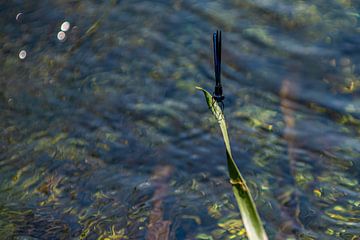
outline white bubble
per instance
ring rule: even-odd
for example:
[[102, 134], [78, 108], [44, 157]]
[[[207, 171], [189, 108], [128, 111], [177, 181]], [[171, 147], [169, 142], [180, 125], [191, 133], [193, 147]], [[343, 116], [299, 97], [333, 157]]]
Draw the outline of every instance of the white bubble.
[[70, 28], [70, 23], [67, 21], [66, 21], [62, 23], [61, 27], [61, 31], [64, 31], [65, 32], [69, 30]]
[[59, 33], [58, 31], [57, 37], [59, 41], [64, 41], [66, 37], [66, 36], [65, 32], [61, 31]]
[[27, 55], [27, 52], [25, 50], [21, 50], [19, 53], [19, 58], [21, 59], [25, 59]]

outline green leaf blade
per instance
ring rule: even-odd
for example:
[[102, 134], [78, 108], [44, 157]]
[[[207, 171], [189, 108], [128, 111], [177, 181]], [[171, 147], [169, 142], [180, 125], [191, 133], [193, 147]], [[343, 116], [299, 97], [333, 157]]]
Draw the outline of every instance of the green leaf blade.
[[232, 156], [231, 148], [225, 118], [223, 113], [221, 109], [210, 93], [204, 89], [200, 87], [195, 87], [203, 92], [207, 103], [211, 111], [217, 120], [220, 127], [225, 145], [227, 158], [227, 163], [231, 186], [234, 193], [247, 234], [250, 240], [267, 240], [268, 238], [264, 229], [263, 225], [248, 187], [237, 166]]

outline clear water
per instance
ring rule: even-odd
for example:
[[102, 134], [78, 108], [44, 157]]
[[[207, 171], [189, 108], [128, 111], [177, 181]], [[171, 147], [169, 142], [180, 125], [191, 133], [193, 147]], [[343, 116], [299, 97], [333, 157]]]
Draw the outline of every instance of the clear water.
[[195, 90], [196, 85], [212, 90], [214, 84], [213, 75], [211, 35], [217, 28], [223, 31], [223, 79], [226, 115], [235, 158], [250, 187], [270, 239], [360, 239], [360, 141], [360, 103], [359, 98], [360, 76], [360, 2], [355, 0], [326, 0], [308, 1], [266, 0], [192, 1], [187, 0], [156, 1], [3, 1], [0, 5], [0, 233], [1, 239], [157, 239], [218, 239], [246, 239], [227, 175], [224, 147], [218, 127], [212, 118], [201, 93]]

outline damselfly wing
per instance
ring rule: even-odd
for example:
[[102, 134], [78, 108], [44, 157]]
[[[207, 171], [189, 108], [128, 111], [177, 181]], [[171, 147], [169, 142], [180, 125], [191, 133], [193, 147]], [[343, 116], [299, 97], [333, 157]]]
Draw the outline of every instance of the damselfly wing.
[[213, 42], [214, 58], [214, 62], [215, 82], [215, 89], [213, 93], [213, 98], [220, 106], [222, 110], [224, 109], [224, 105], [223, 100], [226, 98], [223, 96], [223, 92], [221, 82], [221, 31], [216, 31], [213, 35]]

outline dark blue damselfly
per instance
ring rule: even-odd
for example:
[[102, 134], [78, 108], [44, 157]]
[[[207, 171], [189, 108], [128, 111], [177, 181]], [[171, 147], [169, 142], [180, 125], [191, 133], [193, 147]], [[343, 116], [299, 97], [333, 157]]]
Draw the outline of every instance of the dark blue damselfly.
[[213, 41], [214, 57], [214, 61], [215, 81], [216, 81], [215, 85], [215, 89], [213, 93], [213, 98], [219, 105], [222, 110], [224, 109], [224, 105], [223, 101], [225, 98], [223, 95], [222, 87], [221, 82], [221, 31], [216, 31], [213, 35]]

